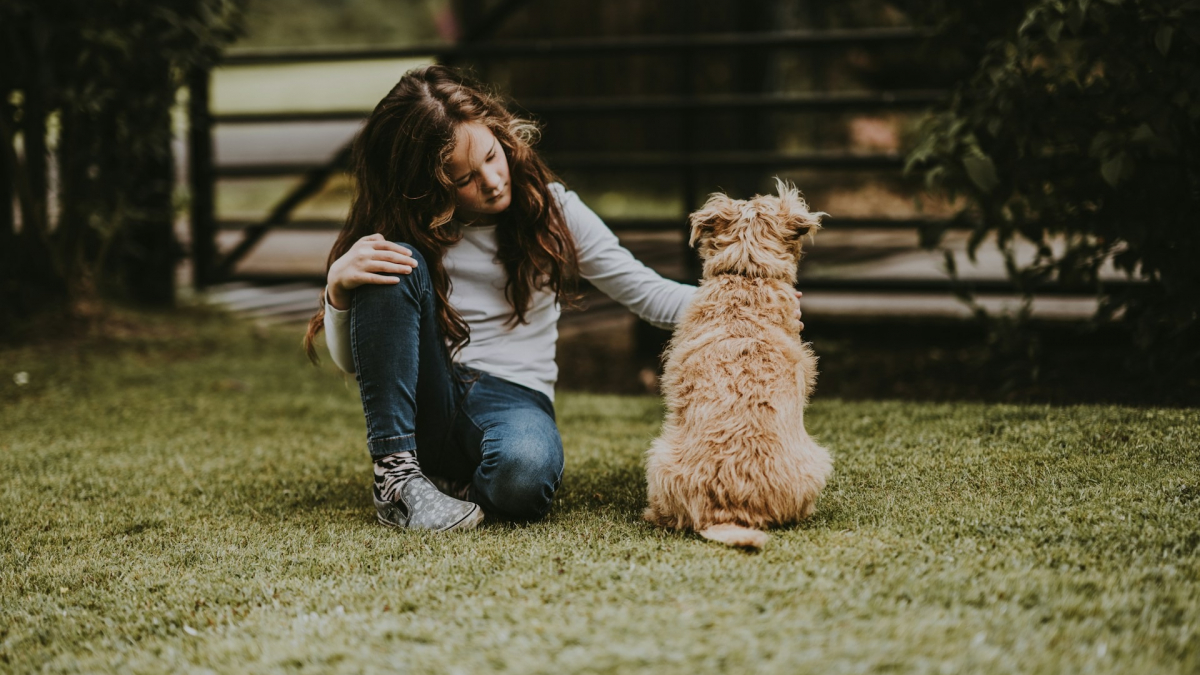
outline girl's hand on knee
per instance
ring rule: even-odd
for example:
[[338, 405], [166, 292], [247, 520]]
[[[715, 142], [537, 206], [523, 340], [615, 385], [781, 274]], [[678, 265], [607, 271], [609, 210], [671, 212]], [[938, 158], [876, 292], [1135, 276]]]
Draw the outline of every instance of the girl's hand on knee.
[[327, 275], [327, 302], [337, 309], [348, 308], [350, 292], [355, 288], [365, 284], [395, 284], [400, 280], [392, 274], [409, 274], [418, 265], [410, 250], [387, 240], [380, 234], [373, 234], [360, 239], [341, 257], [332, 264]]
[[[796, 314], [796, 318], [800, 320], [802, 316], [802, 312], [799, 304], [803, 294], [801, 291], [793, 291], [797, 302]], [[800, 321], [799, 326], [799, 330], [803, 332], [804, 326], [803, 321]]]

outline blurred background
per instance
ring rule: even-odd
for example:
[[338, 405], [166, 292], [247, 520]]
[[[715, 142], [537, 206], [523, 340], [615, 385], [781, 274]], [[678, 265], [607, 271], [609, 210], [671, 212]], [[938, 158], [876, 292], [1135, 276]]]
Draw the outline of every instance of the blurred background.
[[[1128, 385], [1089, 380], [1096, 359], [1118, 360], [1153, 396], [1170, 398], [1196, 389], [1198, 275], [1186, 258], [1197, 253], [1197, 26], [1195, 10], [1171, 2], [949, 2], [908, 0], [618, 0], [570, 4], [539, 0], [174, 0], [149, 9], [118, 3], [68, 3], [56, 11], [25, 1], [2, 10], [5, 155], [0, 163], [0, 225], [8, 332], [15, 336], [47, 307], [66, 306], [68, 315], [111, 300], [163, 307], [182, 297], [218, 304], [261, 322], [299, 328], [315, 310], [329, 252], [354, 190], [344, 171], [348, 146], [365, 116], [408, 68], [439, 61], [467, 69], [544, 128], [539, 151], [640, 259], [667, 277], [694, 283], [700, 270], [686, 244], [686, 216], [716, 190], [740, 199], [771, 191], [776, 175], [797, 184], [813, 208], [830, 214], [800, 267], [807, 335], [824, 357], [822, 387], [840, 395], [994, 396], [1003, 391], [1054, 397], [1120, 397]], [[563, 314], [559, 358], [563, 388], [636, 393], [654, 391], [658, 356], [667, 336], [586, 286], [583, 306]]]

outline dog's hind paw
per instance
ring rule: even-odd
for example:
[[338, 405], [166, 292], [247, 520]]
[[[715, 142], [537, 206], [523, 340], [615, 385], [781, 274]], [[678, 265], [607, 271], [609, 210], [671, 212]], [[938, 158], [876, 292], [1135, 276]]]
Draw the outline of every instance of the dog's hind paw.
[[672, 527], [672, 519], [665, 518], [652, 506], [645, 508], [643, 515], [643, 519], [652, 524], [661, 527]]
[[766, 543], [768, 535], [763, 531], [732, 524], [719, 524], [697, 531], [701, 536], [711, 540], [719, 542], [729, 546], [755, 550], [760, 550]]

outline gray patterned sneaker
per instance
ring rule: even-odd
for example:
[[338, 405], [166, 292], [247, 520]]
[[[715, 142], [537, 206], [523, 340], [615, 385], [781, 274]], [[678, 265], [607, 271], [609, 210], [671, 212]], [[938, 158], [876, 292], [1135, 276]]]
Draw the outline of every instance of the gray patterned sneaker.
[[431, 475], [427, 477], [439, 491], [448, 496], [464, 501], [474, 501], [469, 498], [471, 483], [469, 482], [463, 483], [436, 476]]
[[444, 531], [473, 529], [483, 520], [483, 511], [478, 505], [449, 497], [440, 492], [421, 472], [415, 457], [411, 452], [401, 452], [375, 460], [373, 495], [379, 522], [390, 527]]

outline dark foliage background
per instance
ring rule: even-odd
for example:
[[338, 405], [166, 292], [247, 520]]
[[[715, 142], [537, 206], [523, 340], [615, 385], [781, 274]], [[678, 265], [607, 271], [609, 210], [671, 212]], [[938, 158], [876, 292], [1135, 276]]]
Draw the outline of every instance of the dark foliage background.
[[[1200, 8], [1198, 0], [851, 0], [835, 3], [813, 1], [773, 6], [773, 28], [919, 24], [942, 29], [923, 54], [887, 53], [860, 61], [851, 79], [859, 86], [892, 87], [952, 83], [955, 94], [920, 130], [908, 167], [931, 187], [959, 198], [974, 229], [969, 249], [997, 245], [1008, 255], [1010, 275], [1028, 295], [1047, 282], [1091, 288], [1103, 299], [1097, 325], [1114, 318], [1135, 344], [1131, 359], [1146, 370], [1164, 372], [1200, 367], [1200, 267], [1194, 263], [1200, 253]], [[41, 310], [79, 307], [79, 300], [103, 297], [166, 305], [174, 295], [173, 271], [179, 251], [172, 234], [171, 106], [188, 71], [207, 66], [240, 33], [245, 0], [93, 1], [0, 0], [0, 201], [18, 197], [21, 226], [0, 208], [0, 334]], [[248, 11], [277, 32], [261, 38], [266, 45], [288, 40], [338, 42], [364, 31], [346, 8], [391, 18], [368, 36], [372, 42], [442, 39], [446, 9], [437, 3], [346, 0], [314, 10], [321, 3], [259, 0]], [[675, 81], [654, 76], [663, 63], [617, 63], [610, 73], [596, 64], [572, 65], [574, 77], [542, 64], [539, 70], [480, 66], [482, 73], [522, 99], [569, 94], [571, 83], [611, 79], [623, 94], [656, 93]], [[617, 12], [590, 5], [561, 13], [529, 12], [516, 16], [507, 38], [566, 33], [569, 26], [611, 23], [612, 32], [672, 32], [689, 4], [632, 4], [638, 12]], [[828, 74], [802, 59], [771, 70], [763, 54], [751, 53], [732, 60], [723, 55], [693, 73], [713, 90], [751, 93], [777, 85], [803, 89], [829, 87]], [[838, 136], [816, 122], [741, 113], [701, 119], [704, 136], [724, 149], [770, 147], [780, 129], [810, 123], [813, 140]], [[994, 354], [1036, 374], [1042, 354], [1037, 331], [1029, 330], [1029, 303], [1016, 316], [989, 316], [975, 305], [990, 332]], [[576, 134], [569, 121], [551, 120], [553, 139], [620, 139], [639, 148], [678, 144], [681, 129], [650, 127], [644, 139], [620, 123], [608, 134], [593, 121]], [[756, 29], [752, 7], [704, 5], [687, 18], [696, 30]], [[1136, 284], [1100, 284], [1099, 271], [1110, 263]], [[928, 229], [922, 243], [937, 248], [945, 231]], [[720, 176], [722, 185], [745, 192], [737, 176]], [[772, 82], [754, 80], [745, 73], [774, 73]], [[1017, 243], [1027, 243], [1034, 256], [1017, 257]], [[46, 153], [45, 138], [57, 138], [55, 157]], [[419, 23], [399, 21], [404, 12], [421, 17]], [[46, 188], [56, 170], [56, 191]]]
[[[15, 190], [21, 216], [19, 228], [6, 208], [0, 211], [0, 331], [11, 330], [33, 314], [69, 310], [92, 297], [114, 297], [152, 305], [171, 304], [174, 296], [173, 277], [179, 251], [173, 236], [173, 171], [170, 112], [187, 71], [213, 63], [221, 48], [238, 35], [241, 0], [165, 0], [151, 3], [132, 0], [71, 0], [49, 3], [38, 0], [0, 1], [0, 181], [0, 201], [8, 202]], [[53, 158], [58, 174], [55, 204], [47, 204], [49, 165]], [[58, 134], [57, 158], [47, 157], [46, 133]]]
[[[944, 37], [939, 47], [951, 55], [947, 64], [976, 64], [957, 86], [953, 100], [930, 119], [909, 159], [909, 169], [922, 172], [929, 186], [966, 198], [969, 208], [961, 216], [975, 223], [969, 252], [994, 242], [1005, 253], [1009, 274], [1026, 295], [1025, 310], [1015, 317], [989, 317], [976, 306], [989, 325], [1000, 352], [1021, 352], [1036, 365], [1038, 346], [1026, 329], [1030, 294], [1045, 282], [1093, 287], [1102, 299], [1097, 321], [1118, 319], [1133, 339], [1131, 358], [1138, 366], [1165, 373], [1200, 363], [1200, 156], [1200, 3], [1165, 0], [1040, 0], [1019, 6], [1004, 2], [977, 0], [967, 3], [910, 3], [915, 14], [941, 19]], [[1136, 284], [1102, 285], [1097, 276], [1107, 260]], [[928, 230], [923, 235], [924, 245], [937, 247], [944, 230]], [[1017, 241], [1033, 244], [1033, 258], [1016, 256]]]

